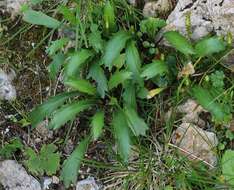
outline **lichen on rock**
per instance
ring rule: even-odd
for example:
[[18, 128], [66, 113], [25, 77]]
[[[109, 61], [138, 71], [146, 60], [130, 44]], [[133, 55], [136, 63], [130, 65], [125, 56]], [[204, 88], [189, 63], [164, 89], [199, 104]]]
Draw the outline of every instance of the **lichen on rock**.
[[199, 39], [207, 35], [212, 32], [214, 32], [220, 36], [225, 36], [229, 33], [234, 34], [234, 5], [233, 0], [179, 0], [173, 12], [169, 16], [167, 20], [168, 25], [166, 26], [165, 30], [177, 30], [186, 36], [189, 31], [187, 31], [186, 23], [186, 19], [189, 19], [191, 24], [190, 29], [191, 27], [191, 38], [195, 40]]
[[172, 7], [172, 3], [171, 0], [156, 0], [158, 1], [146, 2], [146, 3], [143, 10], [143, 15], [146, 17], [157, 17], [159, 15], [164, 14], [171, 10], [173, 6]]
[[217, 156], [214, 151], [214, 148], [218, 145], [218, 141], [217, 137], [215, 133], [206, 131], [191, 123], [182, 123], [175, 131], [172, 140], [174, 144], [178, 146], [180, 151], [187, 156], [192, 160], [199, 160], [204, 162], [210, 166], [215, 166], [217, 163]]

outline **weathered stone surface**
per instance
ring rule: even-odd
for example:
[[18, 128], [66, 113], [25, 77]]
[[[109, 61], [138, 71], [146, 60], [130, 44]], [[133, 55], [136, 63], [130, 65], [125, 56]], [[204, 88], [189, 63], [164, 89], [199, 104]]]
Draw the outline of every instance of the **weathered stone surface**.
[[190, 16], [192, 34], [191, 38], [195, 40], [205, 36], [211, 32], [216, 32], [218, 36], [227, 35], [230, 31], [230, 33], [234, 34], [234, 4], [233, 0], [179, 0], [174, 10], [170, 15], [167, 21], [168, 25], [166, 26], [165, 30], [179, 30], [182, 34], [187, 35], [186, 26], [186, 17]]
[[175, 145], [178, 146], [180, 151], [190, 159], [193, 160], [201, 160], [211, 166], [215, 166], [217, 162], [217, 157], [215, 153], [214, 154], [214, 149], [218, 144], [218, 140], [216, 136], [213, 132], [209, 132], [204, 130], [193, 124], [189, 123], [182, 123], [176, 130], [173, 135], [173, 136], [172, 140]]
[[234, 50], [232, 49], [228, 54], [223, 57], [222, 62], [226, 68], [227, 68], [232, 72], [234, 72]]
[[78, 182], [76, 188], [76, 190], [101, 190], [101, 188], [98, 184], [97, 186], [95, 179], [94, 181], [94, 178], [90, 177], [91, 178], [88, 178], [84, 180]]
[[208, 112], [201, 107], [203, 106], [198, 105], [196, 101], [191, 99], [188, 99], [185, 103], [178, 106], [177, 108], [177, 112], [180, 113], [184, 114], [183, 119], [182, 117], [182, 122], [185, 123], [192, 123], [198, 125], [200, 127], [205, 127], [205, 121], [200, 118], [199, 115], [199, 114], [203, 112]]
[[0, 11], [5, 12], [9, 12], [12, 16], [13, 17], [19, 14], [21, 9], [21, 6], [24, 4], [28, 2], [28, 0], [2, 0], [4, 1], [0, 1]]
[[16, 92], [15, 88], [12, 84], [12, 81], [14, 77], [14, 74], [13, 73], [9, 74], [5, 73], [1, 68], [0, 70], [0, 100], [6, 100], [10, 101], [15, 99], [16, 97]]
[[4, 187], [5, 189], [10, 190], [41, 190], [41, 187], [39, 182], [33, 177], [27, 174], [26, 170], [19, 164], [15, 161], [11, 160], [8, 160], [0, 162], [0, 182]]
[[161, 14], [164, 14], [171, 10], [173, 6], [171, 0], [157, 0], [159, 1], [146, 2], [146, 3], [143, 10], [143, 15], [146, 17], [156, 17]]

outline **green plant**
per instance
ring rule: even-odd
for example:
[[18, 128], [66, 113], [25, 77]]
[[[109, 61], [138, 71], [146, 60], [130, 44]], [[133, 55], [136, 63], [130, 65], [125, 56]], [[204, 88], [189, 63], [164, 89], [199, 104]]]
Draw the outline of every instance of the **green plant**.
[[[60, 176], [66, 187], [77, 180], [79, 168], [90, 143], [97, 140], [110, 133], [114, 137], [118, 155], [123, 167], [128, 161], [132, 146], [138, 143], [147, 134], [149, 120], [157, 120], [153, 109], [145, 113], [152, 113], [152, 118], [144, 113], [145, 107], [156, 106], [152, 102], [147, 100], [167, 89], [170, 84], [172, 91], [177, 88], [177, 93], [170, 100], [175, 99], [177, 104], [180, 98], [180, 94], [192, 96], [206, 109], [211, 113], [216, 124], [228, 123], [231, 118], [232, 109], [228, 100], [231, 95], [232, 88], [227, 88], [227, 84], [225, 74], [221, 72], [216, 72], [210, 75], [206, 73], [201, 77], [195, 77], [187, 74], [180, 80], [175, 80], [178, 73], [178, 66], [181, 62], [183, 68], [188, 62], [197, 71], [201, 70], [206, 67], [206, 62], [213, 60], [218, 54], [222, 54], [227, 47], [225, 42], [217, 37], [208, 37], [193, 43], [177, 32], [171, 31], [164, 34], [165, 39], [178, 51], [164, 51], [154, 42], [154, 38], [158, 31], [165, 25], [165, 21], [154, 18], [150, 18], [140, 21], [136, 12], [128, 6], [125, 1], [117, 0], [96, 2], [89, 0], [87, 2], [75, 1], [73, 7], [69, 7], [65, 1], [58, 8], [57, 17], [52, 18], [44, 13], [25, 8], [23, 19], [29, 23], [49, 27], [56, 34], [56, 40], [50, 41], [46, 52], [52, 61], [48, 68], [51, 79], [56, 80], [58, 75], [62, 76], [63, 92], [49, 99], [34, 109], [29, 116], [33, 128], [37, 126], [43, 119], [48, 118], [49, 122], [48, 128], [52, 130], [59, 130], [69, 122], [72, 128], [75, 118], [88, 115], [90, 126], [89, 133], [78, 144], [72, 153], [63, 163]], [[55, 148], [49, 148], [45, 145], [37, 155], [32, 149], [27, 150], [28, 160], [26, 164], [33, 173], [39, 174], [46, 173], [50, 175], [56, 172], [59, 166], [59, 158]], [[129, 171], [129, 179], [125, 179], [124, 187], [128, 189], [129, 185], [133, 188], [138, 185], [142, 190], [152, 186], [153, 179], [161, 158], [154, 160], [153, 170], [151, 161], [148, 157], [135, 164], [140, 170]], [[175, 181], [169, 183], [168, 189], [174, 186], [178, 189], [191, 189], [195, 184], [198, 189], [212, 188], [212, 175], [206, 183], [200, 169], [196, 171], [187, 166], [188, 172], [181, 173], [180, 163], [176, 161], [176, 166], [172, 164], [175, 169]], [[170, 134], [173, 126], [165, 126], [167, 134], [159, 138], [163, 142], [171, 137], [165, 137]], [[52, 168], [47, 171], [45, 160], [51, 157]], [[57, 30], [64, 34], [57, 38]], [[65, 142], [69, 136], [69, 127]], [[158, 115], [164, 114], [159, 110]], [[164, 188], [166, 184], [158, 186]], [[208, 77], [208, 81], [203, 80]], [[196, 184], [197, 180], [201, 183]], [[141, 51], [147, 49], [147, 52]], [[144, 164], [146, 159], [148, 163]], [[88, 114], [84, 112], [88, 110]]]
[[[225, 88], [224, 81], [225, 76], [223, 72], [216, 71], [215, 73], [211, 74], [209, 83], [203, 82], [203, 86], [201, 85], [197, 85], [189, 86], [190, 90], [190, 95], [196, 99], [200, 105], [201, 105], [212, 114], [214, 121], [218, 124], [222, 124], [230, 122], [232, 115], [231, 100], [229, 96], [232, 93], [224, 93], [226, 92]], [[165, 37], [172, 46], [179, 51], [185, 56], [186, 62], [195, 62], [194, 68], [198, 67], [198, 64], [202, 64], [201, 61], [204, 58], [213, 56], [214, 54], [223, 52], [226, 48], [226, 43], [222, 40], [216, 37], [205, 38], [199, 41], [194, 45], [190, 42], [183, 36], [177, 32], [172, 31], [165, 33]], [[182, 85], [189, 81], [189, 76], [185, 76], [181, 84]], [[231, 92], [232, 88], [227, 91]], [[210, 78], [207, 75], [206, 78]]]
[[[80, 11], [79, 7], [83, 5], [77, 2], [77, 9], [72, 9], [62, 6], [61, 11], [64, 18], [64, 23], [58, 21], [53, 18], [48, 19], [43, 13], [30, 10], [26, 10], [24, 14], [24, 20], [30, 23], [42, 25], [54, 29], [64, 25], [68, 25], [70, 30], [76, 32], [76, 44], [65, 53], [63, 49], [69, 41], [69, 37], [63, 37], [52, 42], [46, 51], [53, 61], [49, 67], [51, 77], [55, 79], [58, 73], [63, 69], [64, 83], [66, 87], [65, 91], [71, 91], [63, 93], [51, 98], [46, 102], [36, 108], [31, 114], [31, 121], [33, 128], [46, 117], [50, 117], [50, 122], [47, 128], [55, 130], [60, 128], [66, 123], [75, 119], [83, 110], [88, 110], [94, 115], [90, 119], [90, 134], [77, 147], [68, 159], [64, 162], [61, 177], [67, 187], [76, 181], [78, 169], [83, 158], [88, 145], [92, 139], [93, 142], [102, 136], [104, 128], [112, 132], [118, 146], [118, 152], [123, 161], [127, 162], [131, 147], [134, 141], [132, 139], [141, 136], [145, 136], [148, 127], [144, 120], [139, 116], [137, 102], [137, 98], [147, 98], [148, 92], [144, 85], [151, 78], [165, 75], [168, 70], [166, 63], [162, 60], [155, 61], [143, 67], [141, 56], [138, 51], [136, 37], [136, 32], [132, 32], [133, 28], [128, 26], [128, 20], [125, 26], [116, 23], [115, 16], [116, 5], [124, 2], [118, 1], [106, 1], [102, 6], [104, 12], [95, 14], [98, 9], [93, 6], [93, 15], [87, 14], [88, 19], [81, 22]], [[148, 32], [152, 28], [155, 34], [160, 27], [164, 26], [163, 21], [159, 20], [154, 20], [149, 23], [144, 24], [144, 32]], [[31, 158], [29, 164], [33, 171], [41, 173], [43, 170], [40, 166], [36, 168], [32, 165], [35, 154], [30, 150]], [[100, 24], [100, 15], [104, 21]], [[78, 38], [79, 34], [81, 34], [81, 39]], [[142, 91], [146, 92], [143, 97]], [[143, 30], [143, 23], [141, 27]]]
[[27, 148], [25, 152], [25, 156], [28, 158], [25, 162], [25, 165], [28, 167], [29, 171], [35, 174], [39, 174], [42, 175], [45, 173], [48, 175], [52, 175], [56, 173], [56, 172], [59, 168], [60, 164], [60, 155], [57, 151], [57, 147], [53, 144], [49, 144], [47, 145], [43, 145], [39, 153], [37, 153], [31, 148]]
[[227, 183], [232, 185], [233, 187], [234, 185], [234, 170], [233, 166], [234, 158], [234, 151], [230, 150], [226, 150], [222, 158], [222, 172], [225, 179]]
[[0, 148], [0, 156], [2, 156], [4, 158], [11, 158], [13, 154], [19, 150], [22, 150], [24, 146], [23, 145], [21, 141], [19, 140], [21, 139], [15, 138], [13, 139], [8, 143], [4, 145], [4, 146]]

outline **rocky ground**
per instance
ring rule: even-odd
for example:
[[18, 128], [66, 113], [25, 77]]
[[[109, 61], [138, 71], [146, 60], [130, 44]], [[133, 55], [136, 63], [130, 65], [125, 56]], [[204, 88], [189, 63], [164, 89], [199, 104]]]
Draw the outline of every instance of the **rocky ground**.
[[[42, 40], [48, 32], [43, 29], [26, 25], [22, 26], [21, 22], [20, 11], [21, 4], [25, 3], [25, 0], [19, 1], [7, 1], [7, 5], [0, 9], [2, 18], [0, 20], [0, 38], [3, 31], [0, 47], [0, 97], [1, 101], [0, 106], [0, 138], [2, 143], [7, 142], [13, 137], [19, 137], [25, 146], [34, 147], [38, 152], [44, 142], [48, 143], [59, 141], [59, 137], [67, 138], [63, 131], [51, 132], [46, 128], [47, 122], [39, 124], [35, 130], [31, 130], [27, 120], [27, 112], [45, 99], [59, 91], [63, 88], [58, 81], [52, 82], [48, 76], [47, 67], [49, 61], [43, 49], [46, 45]], [[143, 6], [143, 13], [145, 17], [163, 15], [167, 18], [167, 26], [162, 30], [177, 30], [186, 36], [188, 33], [188, 26], [191, 30], [191, 39], [195, 40], [200, 39], [210, 33], [214, 33], [222, 37], [230, 34], [234, 34], [234, 4], [232, 0], [180, 0], [176, 1], [164, 0], [146, 2], [129, 1], [134, 6]], [[178, 127], [172, 134], [170, 146], [176, 149], [191, 160], [201, 161], [212, 169], [217, 165], [218, 158], [213, 149], [218, 146], [219, 142], [217, 135], [211, 126], [211, 121], [209, 112], [203, 108], [194, 100], [189, 99], [178, 106], [175, 110], [169, 109], [166, 115], [165, 120], [169, 119], [172, 113], [178, 116], [181, 122]], [[20, 163], [16, 162], [22, 156], [16, 153], [13, 160], [5, 160], [1, 159], [0, 166], [0, 182], [5, 189], [14, 190], [26, 190], [65, 189], [56, 175], [50, 177], [44, 176], [39, 178], [34, 176]], [[81, 172], [82, 176], [76, 185], [72, 189], [81, 190], [93, 190], [108, 189], [105, 185], [105, 180], [98, 180], [104, 178], [102, 173], [90, 167], [84, 167]], [[108, 147], [102, 142], [98, 142], [90, 147], [87, 158], [94, 157], [99, 161], [108, 162], [104, 150]], [[73, 131], [67, 131], [70, 137], [66, 144], [59, 148], [63, 155], [67, 155], [71, 153], [79, 137], [80, 129], [73, 129]], [[233, 55], [229, 55], [225, 62], [228, 69], [234, 72], [233, 61]], [[17, 40], [20, 35], [13, 37], [21, 26], [20, 40]], [[189, 16], [190, 22], [187, 27], [185, 26], [186, 20]], [[234, 131], [233, 121], [228, 127]], [[74, 122], [79, 126], [79, 118]], [[133, 154], [133, 161], [138, 156]], [[34, 50], [38, 44], [40, 48]], [[154, 38], [160, 39], [160, 35]], [[13, 20], [7, 21], [9, 17]], [[52, 38], [57, 36], [52, 34]], [[195, 74], [190, 69], [191, 74]], [[184, 72], [188, 72], [185, 68]]]

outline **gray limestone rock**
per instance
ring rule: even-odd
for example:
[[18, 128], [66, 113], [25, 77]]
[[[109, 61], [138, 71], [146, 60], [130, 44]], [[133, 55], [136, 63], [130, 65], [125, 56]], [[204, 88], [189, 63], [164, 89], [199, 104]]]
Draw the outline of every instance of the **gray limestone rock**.
[[234, 4], [233, 0], [179, 0], [176, 7], [169, 16], [167, 20], [168, 25], [166, 26], [165, 30], [176, 30], [180, 32], [186, 36], [188, 31], [186, 29], [186, 18], [190, 18], [191, 23], [191, 27], [192, 39], [196, 40], [201, 38], [207, 35], [211, 32], [215, 32], [218, 36], [225, 36], [229, 33], [234, 34]]
[[7, 160], [0, 162], [0, 182], [4, 187], [7, 190], [41, 190], [41, 187], [39, 182], [33, 177], [27, 174], [26, 170], [19, 164], [16, 161], [12, 160]]
[[1, 69], [0, 70], [0, 100], [6, 100], [10, 101], [15, 99], [16, 97], [16, 92], [15, 88], [12, 84], [12, 81], [15, 76], [14, 72], [13, 72], [9, 74], [8, 74]]

